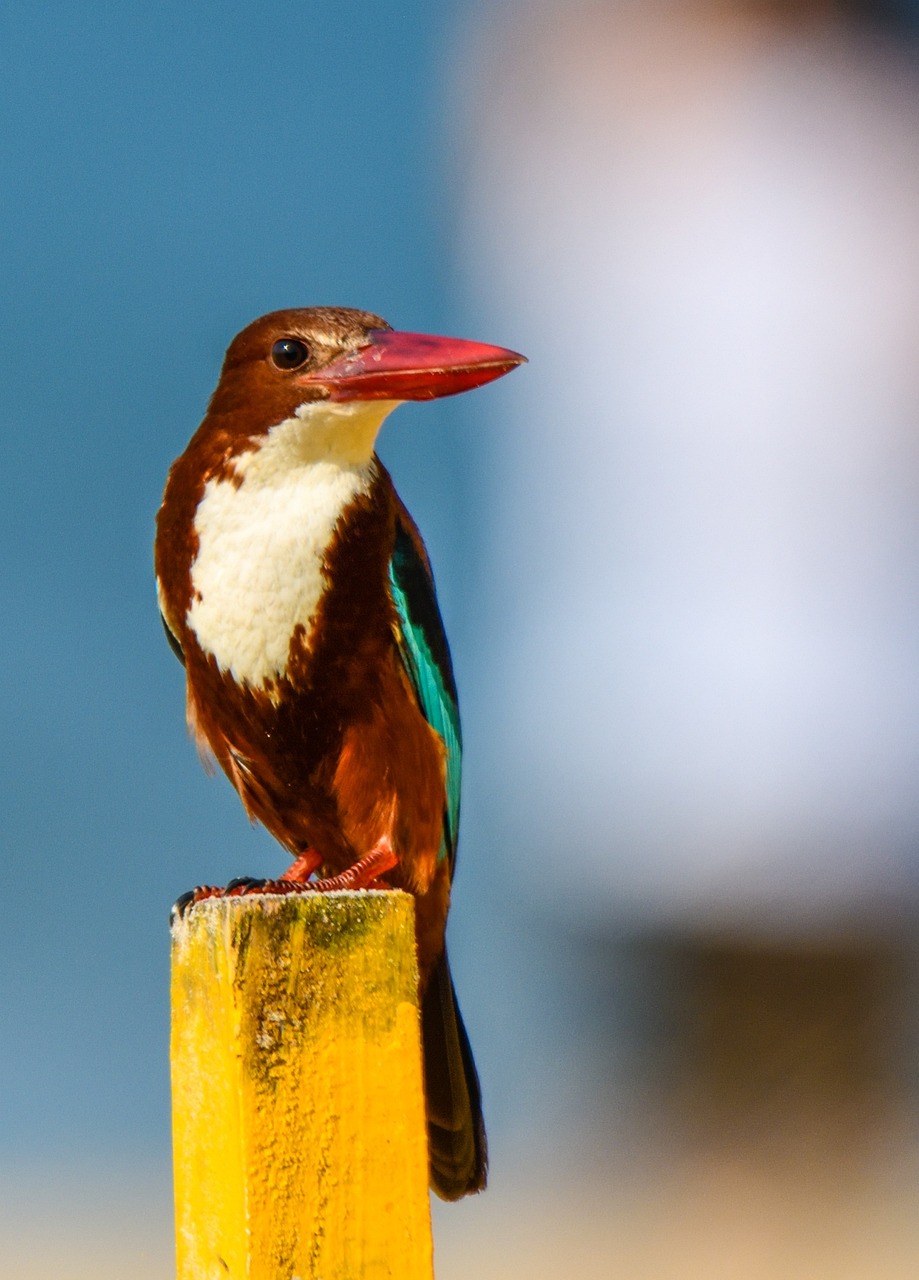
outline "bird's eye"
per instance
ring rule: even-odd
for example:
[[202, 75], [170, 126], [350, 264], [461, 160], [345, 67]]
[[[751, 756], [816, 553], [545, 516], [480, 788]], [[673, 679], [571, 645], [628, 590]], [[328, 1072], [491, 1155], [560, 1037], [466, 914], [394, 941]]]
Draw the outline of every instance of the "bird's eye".
[[305, 364], [310, 354], [308, 347], [301, 340], [294, 338], [283, 338], [273, 344], [271, 355], [272, 360], [276, 367], [285, 370], [293, 370]]

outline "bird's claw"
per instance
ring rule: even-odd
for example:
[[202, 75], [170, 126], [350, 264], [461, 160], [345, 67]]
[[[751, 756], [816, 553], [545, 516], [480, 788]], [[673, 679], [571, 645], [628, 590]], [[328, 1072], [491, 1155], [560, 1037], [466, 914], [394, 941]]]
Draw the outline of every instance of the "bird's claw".
[[[386, 889], [390, 887], [380, 877], [397, 865], [398, 859], [388, 838], [383, 838], [360, 860], [338, 875], [309, 881], [298, 878], [281, 878], [274, 880], [239, 877], [232, 879], [225, 887], [199, 886], [181, 895], [173, 905], [170, 920], [173, 925], [184, 918], [197, 903], [212, 898], [258, 895], [281, 895], [312, 892], [338, 892], [346, 890]], [[298, 862], [293, 867], [299, 870]]]
[[170, 925], [173, 926], [179, 922], [185, 915], [194, 900], [195, 891], [193, 890], [182, 894], [175, 902], [172, 907], [170, 913]]
[[244, 876], [233, 878], [217, 896], [243, 896], [253, 892], [262, 891], [263, 887], [271, 881]]
[[225, 892], [222, 888], [211, 886], [198, 886], [184, 893], [176, 900], [171, 909], [170, 916], [170, 924], [174, 925], [184, 918], [195, 904], [210, 897], [218, 896]]

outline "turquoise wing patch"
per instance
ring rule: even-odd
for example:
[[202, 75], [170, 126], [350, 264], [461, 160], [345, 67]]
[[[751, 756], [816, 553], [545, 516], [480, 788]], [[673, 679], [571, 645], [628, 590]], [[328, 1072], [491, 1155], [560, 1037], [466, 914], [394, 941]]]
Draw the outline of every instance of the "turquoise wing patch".
[[401, 658], [426, 720], [442, 738], [446, 749], [447, 797], [443, 839], [438, 859], [448, 858], [452, 864], [455, 858], [459, 818], [461, 781], [461, 734], [457, 696], [451, 660], [431, 574], [411, 535], [400, 521], [389, 569], [391, 592], [398, 619], [397, 639]]

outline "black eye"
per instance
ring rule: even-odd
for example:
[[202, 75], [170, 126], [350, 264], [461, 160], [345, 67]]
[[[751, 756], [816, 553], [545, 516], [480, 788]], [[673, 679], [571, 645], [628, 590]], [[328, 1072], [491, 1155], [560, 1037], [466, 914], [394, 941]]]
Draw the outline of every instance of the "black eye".
[[294, 338], [283, 338], [274, 343], [271, 354], [273, 363], [280, 369], [291, 370], [298, 368], [308, 361], [310, 355], [309, 348], [301, 340]]

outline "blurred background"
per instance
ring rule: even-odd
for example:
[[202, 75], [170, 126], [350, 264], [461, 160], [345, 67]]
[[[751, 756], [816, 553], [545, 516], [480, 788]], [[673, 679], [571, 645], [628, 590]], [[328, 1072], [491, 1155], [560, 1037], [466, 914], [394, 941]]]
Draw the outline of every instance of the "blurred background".
[[279, 871], [279, 851], [245, 820], [227, 784], [201, 773], [183, 727], [182, 673], [161, 636], [152, 584], [152, 525], [168, 466], [199, 421], [229, 339], [251, 318], [275, 307], [328, 303], [369, 308], [407, 329], [456, 333], [525, 351], [527, 369], [471, 397], [399, 410], [380, 449], [430, 546], [461, 687], [467, 754], [462, 845], [450, 938], [455, 974], [483, 1078], [493, 1160], [488, 1194], [434, 1211], [438, 1277], [914, 1277], [919, 1255], [919, 5], [902, 0], [522, 0], [318, 6], [261, 14], [240, 3], [10, 4], [0, 18], [3, 520], [4, 913], [0, 1010], [0, 1273], [14, 1280], [169, 1277], [172, 1268], [167, 1041], [168, 906], [190, 884]]

